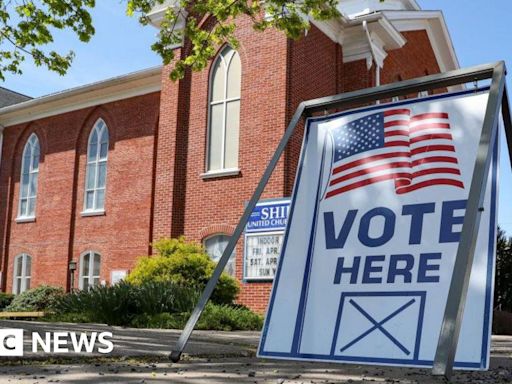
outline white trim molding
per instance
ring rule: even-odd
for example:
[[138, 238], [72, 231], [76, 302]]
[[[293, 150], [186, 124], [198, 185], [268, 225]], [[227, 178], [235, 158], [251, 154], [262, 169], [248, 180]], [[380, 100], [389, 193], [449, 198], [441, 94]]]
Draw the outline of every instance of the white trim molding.
[[46, 96], [33, 99], [6, 107], [0, 109], [0, 125], [6, 127], [39, 119], [106, 103], [161, 91], [161, 79], [162, 67], [160, 66], [105, 80], [74, 88]]
[[204, 179], [218, 178], [223, 177], [236, 176], [240, 174], [240, 169], [236, 168], [231, 168], [229, 169], [213, 170], [200, 174], [200, 178]]

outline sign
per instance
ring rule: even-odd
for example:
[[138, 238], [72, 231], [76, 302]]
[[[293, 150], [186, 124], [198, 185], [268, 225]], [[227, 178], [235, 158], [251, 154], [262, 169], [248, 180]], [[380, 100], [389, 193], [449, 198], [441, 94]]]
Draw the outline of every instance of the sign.
[[[315, 361], [326, 361], [405, 366], [432, 367], [448, 293], [488, 98], [488, 89], [432, 97], [360, 109], [339, 114], [308, 119], [299, 172], [292, 199], [290, 217], [258, 352], [259, 357]], [[495, 144], [488, 180], [466, 304], [454, 367], [461, 369], [487, 369], [489, 361], [495, 243], [498, 145]]]
[[290, 202], [288, 199], [280, 199], [278, 200], [272, 200], [260, 202], [257, 204], [250, 217], [246, 226], [246, 233], [265, 232], [280, 230], [279, 231], [285, 230], [287, 224]]
[[284, 237], [284, 231], [287, 225], [290, 202], [288, 199], [264, 201], [257, 204], [246, 226], [243, 277], [247, 281], [252, 281], [271, 280], [274, 278], [281, 249]]
[[114, 285], [125, 279], [127, 275], [127, 271], [125, 270], [115, 270], [111, 271], [111, 282], [110, 280], [111, 285]]

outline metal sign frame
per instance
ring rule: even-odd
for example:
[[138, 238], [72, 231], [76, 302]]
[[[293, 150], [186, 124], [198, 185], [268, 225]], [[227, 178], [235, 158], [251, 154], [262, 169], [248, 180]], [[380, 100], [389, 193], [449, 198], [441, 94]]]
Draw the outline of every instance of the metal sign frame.
[[490, 91], [476, 158], [469, 195], [449, 291], [432, 371], [433, 375], [443, 375], [449, 379], [452, 373], [457, 344], [460, 332], [476, 244], [476, 237], [483, 208], [484, 193], [488, 175], [488, 170], [492, 156], [492, 147], [498, 128], [500, 109], [502, 113], [511, 165], [512, 167], [512, 123], [505, 81], [506, 71], [505, 62], [499, 62], [446, 72], [380, 86], [307, 101], [300, 103], [293, 116], [249, 202], [215, 269], [170, 356], [172, 362], [178, 362], [194, 328], [222, 273], [245, 227], [252, 212], [260, 198], [288, 142], [301, 119], [316, 113], [334, 109], [342, 109], [359, 104], [375, 102], [384, 99], [483, 80], [491, 79]]

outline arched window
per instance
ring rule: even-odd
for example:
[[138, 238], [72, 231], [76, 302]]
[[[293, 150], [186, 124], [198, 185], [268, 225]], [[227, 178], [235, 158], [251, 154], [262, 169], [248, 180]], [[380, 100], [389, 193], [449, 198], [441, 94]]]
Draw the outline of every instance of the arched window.
[[103, 120], [99, 119], [92, 130], [89, 137], [87, 155], [87, 163], [85, 187], [84, 207], [84, 211], [89, 212], [104, 212], [105, 195], [109, 139], [109, 135], [107, 126]]
[[14, 260], [14, 267], [13, 294], [19, 294], [29, 289], [30, 289], [31, 273], [31, 257], [27, 254], [21, 254], [16, 256]]
[[207, 171], [214, 171], [234, 169], [238, 168], [239, 135], [240, 113], [241, 69], [241, 64], [239, 54], [227, 45], [219, 54], [214, 62], [210, 80], [209, 103], [209, 128], [208, 143], [207, 166]]
[[38, 138], [36, 134], [32, 134], [29, 138], [25, 146], [23, 154], [20, 183], [20, 196], [18, 218], [34, 218], [36, 205], [38, 179], [40, 152], [40, 147]]
[[99, 253], [92, 251], [87, 251], [81, 255], [80, 261], [79, 278], [79, 288], [87, 291], [91, 287], [98, 285], [100, 282], [100, 276], [101, 256]]
[[[230, 236], [223, 234], [214, 235], [204, 240], [204, 246], [207, 252], [210, 257], [214, 262], [218, 262], [222, 255], [229, 241]], [[227, 264], [226, 263], [225, 271], [232, 276], [236, 275], [235, 274], [235, 260], [236, 258], [235, 251], [233, 251]]]

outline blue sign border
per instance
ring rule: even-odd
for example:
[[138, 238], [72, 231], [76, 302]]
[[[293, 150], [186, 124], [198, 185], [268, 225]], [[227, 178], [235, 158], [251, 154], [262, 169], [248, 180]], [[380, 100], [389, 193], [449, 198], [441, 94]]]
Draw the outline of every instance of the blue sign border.
[[[453, 367], [462, 368], [484, 369], [487, 365], [487, 356], [489, 345], [489, 331], [491, 317], [490, 304], [492, 297], [492, 284], [494, 253], [496, 231], [495, 227], [497, 186], [498, 140], [499, 135], [497, 135], [493, 150], [492, 170], [491, 205], [488, 249], [487, 272], [485, 306], [481, 356], [480, 363], [455, 361]], [[265, 351], [266, 338], [268, 333], [268, 322], [265, 321], [260, 344], [258, 348], [258, 356], [265, 357], [272, 357], [284, 359], [292, 359], [354, 362], [384, 364], [390, 364], [390, 362], [375, 358], [355, 358], [316, 354], [309, 354], [301, 353], [296, 350], [288, 352], [277, 352]], [[434, 100], [466, 95], [474, 94], [476, 90], [465, 90], [467, 91], [456, 92], [387, 104], [383, 104], [365, 108], [360, 108], [327, 116], [308, 118], [305, 129], [303, 148], [307, 146], [312, 123], [328, 120], [338, 117], [346, 116], [356, 113], [366, 112], [383, 109], [391, 105], [396, 106], [407, 105], [423, 101]], [[268, 307], [266, 318], [270, 317], [272, 313], [283, 262], [288, 240], [288, 229], [293, 217], [294, 210], [297, 199], [297, 187], [300, 183], [301, 176], [304, 163], [304, 156], [301, 150], [301, 156], [297, 173], [296, 181], [293, 191], [289, 217], [282, 249]], [[432, 367], [434, 361], [428, 360], [417, 360], [413, 362], [409, 360], [392, 361], [395, 364]], [[477, 90], [477, 92], [489, 91], [489, 87], [484, 87]], [[297, 315], [303, 312], [303, 308], [299, 307]], [[305, 293], [301, 293], [301, 301]]]

